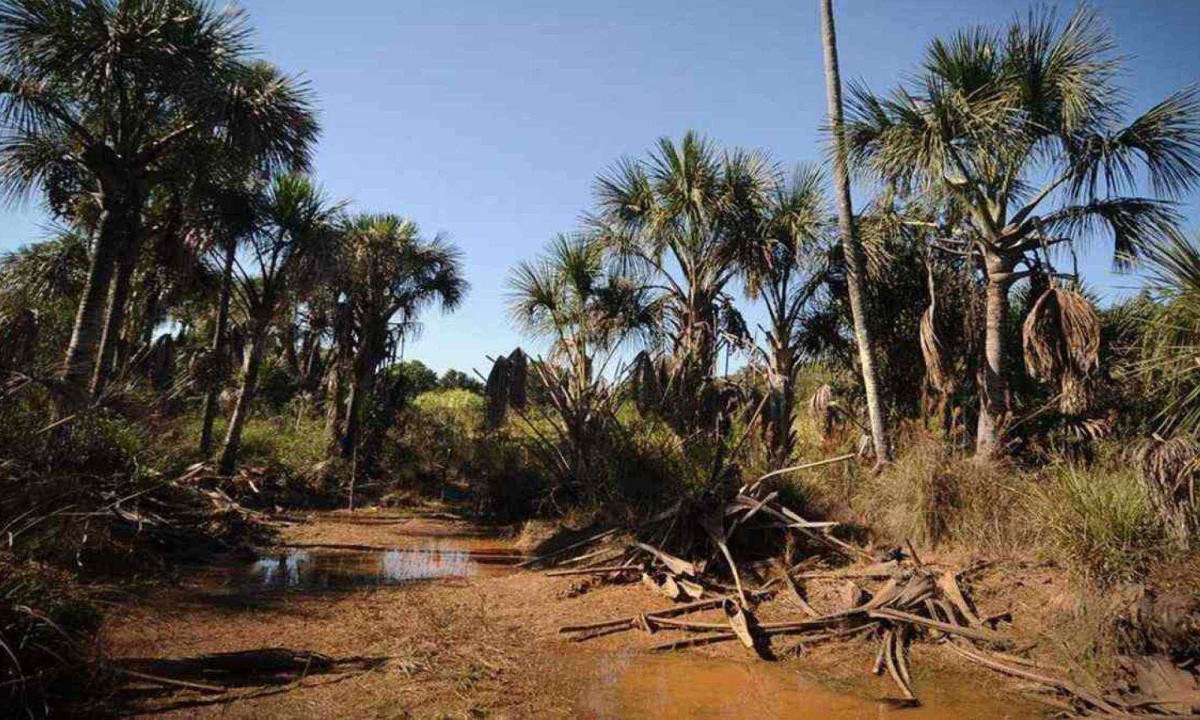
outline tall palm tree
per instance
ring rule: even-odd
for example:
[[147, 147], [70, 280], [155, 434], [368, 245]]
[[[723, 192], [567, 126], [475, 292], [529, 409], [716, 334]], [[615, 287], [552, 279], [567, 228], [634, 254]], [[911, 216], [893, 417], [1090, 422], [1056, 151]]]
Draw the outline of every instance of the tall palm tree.
[[789, 458], [795, 445], [796, 380], [805, 356], [805, 311], [826, 283], [824, 241], [829, 225], [823, 193], [824, 176], [817, 168], [800, 166], [788, 182], [781, 182], [771, 193], [762, 221], [762, 229], [756, 246], [743, 263], [743, 283], [749, 298], [762, 300], [768, 317], [765, 332], [766, 349], [762, 350], [772, 399], [763, 409], [768, 431], [769, 460], [773, 466], [782, 466]]
[[220, 275], [220, 288], [217, 299], [216, 316], [208, 353], [205, 357], [206, 370], [199, 451], [206, 458], [212, 453], [214, 423], [219, 407], [219, 394], [227, 372], [227, 340], [231, 299], [235, 282], [234, 269], [238, 249], [241, 243], [256, 230], [261, 218], [261, 181], [256, 170], [247, 168], [240, 162], [218, 162], [206, 168], [196, 189], [195, 209], [204, 216], [196, 220], [209, 255], [214, 255]]
[[[428, 239], [422, 237], [418, 225], [412, 220], [389, 214], [361, 214], [347, 220], [341, 230], [341, 260], [345, 266], [343, 282], [347, 300], [346, 310], [353, 348], [345, 421], [341, 441], [341, 451], [344, 457], [352, 456], [360, 440], [367, 400], [373, 398], [375, 381], [379, 366], [397, 344], [415, 328], [420, 313], [433, 304], [445, 311], [456, 309], [470, 287], [462, 274], [460, 251], [441, 236]], [[330, 397], [328, 402], [338, 402], [337, 397]]]
[[329, 201], [319, 187], [306, 177], [298, 174], [281, 174], [275, 176], [259, 200], [259, 222], [246, 241], [247, 268], [240, 259], [235, 259], [235, 297], [245, 316], [248, 328], [243, 358], [241, 382], [218, 462], [221, 473], [232, 473], [240, 447], [241, 434], [254, 394], [268, 327], [284, 299], [286, 287], [301, 281], [305, 272], [329, 256], [333, 248], [333, 221], [341, 206]]
[[838, 62], [836, 34], [831, 0], [821, 0], [821, 22], [828, 109], [833, 144], [832, 153], [835, 193], [838, 208], [839, 230], [846, 259], [847, 272], [846, 280], [875, 454], [878, 461], [883, 462], [890, 458], [890, 448], [886, 437], [876, 364], [876, 351], [865, 313], [864, 287], [865, 263], [862, 246], [856, 233], [850, 190], [845, 129], [843, 121], [842, 87]]
[[731, 308], [724, 290], [738, 274], [738, 261], [752, 244], [758, 215], [776, 174], [765, 155], [741, 150], [722, 151], [694, 132], [687, 132], [678, 143], [664, 137], [646, 159], [622, 159], [613, 170], [596, 180], [598, 210], [592, 222], [628, 267], [651, 278], [651, 288], [661, 293], [673, 358], [672, 394], [682, 400], [669, 414], [677, 430], [686, 433], [710, 429], [714, 377], [724, 310]]
[[316, 130], [306, 88], [264, 64], [249, 62], [249, 35], [240, 12], [217, 10], [201, 0], [3, 0], [0, 4], [0, 123], [6, 131], [0, 150], [0, 186], [10, 194], [25, 194], [56, 174], [74, 174], [79, 191], [93, 198], [98, 214], [91, 264], [62, 371], [62, 378], [81, 388], [91, 373], [106, 324], [111, 345], [120, 324], [142, 230], [140, 217], [151, 186], [158, 182], [169, 157], [196, 138], [215, 137], [281, 163], [305, 159]]
[[[1035, 272], [1030, 254], [1089, 237], [1112, 238], [1117, 263], [1129, 262], [1148, 241], [1173, 234], [1178, 218], [1168, 199], [1195, 186], [1200, 175], [1200, 100], [1193, 89], [1171, 95], [1125, 126], [1120, 123], [1126, 107], [1114, 79], [1119, 68], [1112, 38], [1085, 5], [1061, 25], [1051, 12], [1035, 12], [1013, 21], [1004, 33], [978, 27], [930, 44], [919, 77], [884, 97], [856, 88], [847, 136], [853, 158], [899, 190], [919, 194], [930, 204], [947, 208], [946, 215], [964, 219], [947, 224], [937, 246], [980, 263], [986, 278], [986, 326], [980, 414], [976, 436], [976, 454], [985, 459], [1000, 453], [1010, 410], [1008, 364], [1013, 351], [1006, 339], [1010, 287]], [[1137, 195], [1142, 175], [1158, 198]]]

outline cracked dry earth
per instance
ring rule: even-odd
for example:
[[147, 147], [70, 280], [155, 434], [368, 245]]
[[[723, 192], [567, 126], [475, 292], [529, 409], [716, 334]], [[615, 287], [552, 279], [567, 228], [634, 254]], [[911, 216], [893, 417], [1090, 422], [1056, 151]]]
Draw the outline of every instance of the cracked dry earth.
[[644, 650], [654, 641], [637, 633], [622, 633], [582, 643], [566, 641], [556, 631], [561, 625], [623, 616], [668, 605], [637, 584], [597, 584], [579, 594], [578, 578], [553, 578], [513, 567], [520, 556], [503, 537], [445, 514], [362, 509], [289, 518], [281, 528], [280, 545], [253, 562], [217, 562], [206, 568], [181, 569], [181, 583], [125, 602], [111, 613], [104, 640], [117, 665], [126, 669], [120, 700], [136, 716], [263, 718], [452, 718], [463, 717], [560, 718], [897, 718], [903, 720], [1036, 717], [1042, 709], [1017, 696], [996, 676], [963, 667], [936, 646], [913, 647], [912, 668], [923, 705], [911, 708], [897, 703], [889, 680], [868, 675], [875, 651], [863, 641], [824, 646], [778, 662], [757, 661], [734, 642], [659, 655]]

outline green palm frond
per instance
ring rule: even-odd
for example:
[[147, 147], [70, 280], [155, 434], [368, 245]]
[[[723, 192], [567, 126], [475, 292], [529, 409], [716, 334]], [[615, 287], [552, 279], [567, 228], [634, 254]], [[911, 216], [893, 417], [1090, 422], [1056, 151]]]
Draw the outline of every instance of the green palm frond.
[[1163, 399], [1159, 418], [1164, 430], [1179, 431], [1195, 435], [1200, 432], [1200, 242], [1173, 236], [1146, 250], [1146, 268], [1150, 287], [1161, 304], [1154, 311], [1144, 334], [1140, 370], [1150, 385], [1156, 388], [1156, 396]]

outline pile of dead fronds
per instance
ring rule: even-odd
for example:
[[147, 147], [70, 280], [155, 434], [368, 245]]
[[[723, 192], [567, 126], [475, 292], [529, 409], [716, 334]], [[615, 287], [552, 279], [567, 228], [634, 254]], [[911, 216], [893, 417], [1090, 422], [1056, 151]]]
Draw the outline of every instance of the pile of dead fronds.
[[[1190, 669], [1145, 658], [1129, 659], [1137, 679], [1107, 694], [1029, 657], [1028, 647], [1016, 647], [1000, 626], [1012, 620], [1009, 612], [983, 614], [970, 598], [969, 579], [981, 568], [935, 568], [924, 564], [910, 545], [877, 556], [834, 536], [835, 523], [810, 521], [779, 502], [765, 478], [741, 487], [730, 500], [687, 507], [682, 502], [627, 534], [611, 529], [524, 563], [548, 568], [551, 576], [597, 576], [616, 581], [636, 581], [677, 603], [662, 610], [567, 625], [559, 630], [577, 641], [632, 631], [666, 636], [649, 648], [655, 652], [736, 640], [764, 660], [836, 639], [863, 638], [878, 644], [874, 673], [888, 673], [908, 702], [919, 702], [908, 662], [910, 645], [921, 640], [940, 643], [970, 662], [1020, 679], [1046, 692], [1040, 699], [1071, 712], [1093, 716], [1164, 716], [1200, 698], [1179, 692], [1197, 678]], [[809, 596], [809, 584], [840, 582], [840, 601], [826, 608]], [[712, 618], [688, 618], [696, 613], [716, 613]], [[847, 460], [846, 456], [815, 464]]]

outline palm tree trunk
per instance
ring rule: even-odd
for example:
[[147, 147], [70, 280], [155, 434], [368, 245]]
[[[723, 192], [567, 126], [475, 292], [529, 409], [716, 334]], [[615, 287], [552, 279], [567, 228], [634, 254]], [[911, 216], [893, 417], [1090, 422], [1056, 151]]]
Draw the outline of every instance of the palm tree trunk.
[[136, 266], [137, 250], [128, 241], [117, 264], [117, 272], [109, 294], [107, 309], [96, 361], [89, 389], [92, 396], [97, 397], [103, 390], [113, 371], [115, 358], [125, 314], [132, 278]]
[[985, 316], [985, 364], [982, 370], [981, 395], [981, 404], [976, 436], [976, 457], [983, 460], [989, 460], [1000, 454], [1003, 444], [1003, 434], [1009, 410], [1009, 393], [1006, 363], [1008, 353], [1006, 333], [1009, 312], [1008, 293], [1010, 286], [1011, 263], [992, 255], [986, 259], [987, 273]]
[[361, 435], [366, 403], [372, 397], [376, 362], [370, 338], [365, 336], [362, 341], [364, 345], [355, 361], [346, 406], [345, 428], [342, 437], [341, 453], [343, 458], [349, 459], [353, 454]]
[[344, 406], [341, 398], [345, 369], [343, 359], [335, 357], [329, 368], [327, 385], [325, 390], [326, 414], [326, 432], [327, 452], [330, 457], [339, 452], [344, 422], [343, 412]]
[[833, 132], [834, 151], [833, 156], [835, 188], [839, 218], [839, 228], [848, 267], [847, 284], [856, 341], [859, 353], [865, 395], [876, 457], [879, 462], [890, 460], [890, 449], [885, 432], [875, 359], [875, 350], [864, 312], [864, 296], [863, 292], [864, 262], [862, 249], [857, 237], [854, 224], [843, 123], [843, 108], [832, 0], [820, 0], [828, 109]]
[[104, 310], [117, 259], [122, 233], [122, 213], [114, 207], [105, 207], [101, 214], [85, 286], [80, 300], [60, 377], [66, 385], [82, 392], [93, 368], [94, 354], [102, 333]]
[[[225, 338], [227, 331], [232, 284], [232, 274], [236, 251], [236, 243], [231, 240], [227, 243], [223, 260], [222, 278], [217, 317], [211, 347], [214, 365], [219, 368], [224, 368]], [[219, 371], [206, 389], [203, 410], [203, 417], [199, 449], [202, 457], [208, 457], [212, 454], [213, 434], [213, 427], [218, 407], [219, 395], [224, 378], [224, 371]]]
[[256, 322], [251, 331], [251, 335], [244, 353], [241, 385], [234, 410], [232, 414], [218, 462], [219, 473], [232, 474], [240, 447], [241, 434], [247, 417], [256, 387], [256, 383], [259, 367], [261, 363], [263, 324]]

